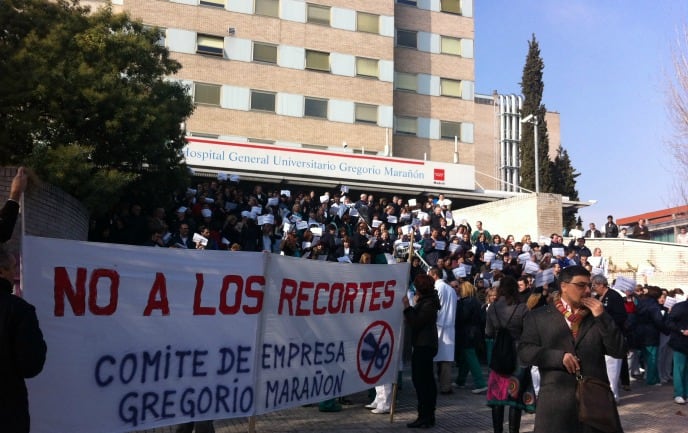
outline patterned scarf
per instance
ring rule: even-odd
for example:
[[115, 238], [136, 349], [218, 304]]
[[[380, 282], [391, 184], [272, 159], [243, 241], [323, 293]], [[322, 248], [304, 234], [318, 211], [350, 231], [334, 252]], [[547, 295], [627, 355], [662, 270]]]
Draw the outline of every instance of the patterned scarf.
[[553, 302], [558, 311], [562, 313], [565, 317], [567, 321], [571, 324], [571, 331], [574, 339], [577, 337], [581, 322], [584, 317], [589, 313], [589, 309], [578, 309], [577, 311], [573, 312], [566, 307], [561, 299], [559, 291], [553, 294]]

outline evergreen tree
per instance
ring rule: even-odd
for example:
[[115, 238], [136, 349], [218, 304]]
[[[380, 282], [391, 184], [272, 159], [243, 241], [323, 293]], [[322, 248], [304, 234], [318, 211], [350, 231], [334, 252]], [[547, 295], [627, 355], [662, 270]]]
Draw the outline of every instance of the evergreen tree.
[[[184, 86], [168, 79], [182, 67], [159, 42], [162, 36], [160, 30], [148, 28], [124, 14], [114, 14], [108, 6], [92, 12], [74, 0], [2, 0], [0, 4], [0, 21], [3, 30], [0, 34], [0, 140], [3, 144], [0, 164], [31, 165], [44, 180], [59, 186], [85, 203], [93, 213], [106, 209], [123, 194], [137, 193], [148, 205], [160, 203], [160, 191], [171, 191], [189, 176], [182, 159], [185, 132], [180, 126], [193, 111], [193, 103]], [[142, 191], [152, 191], [152, 196], [142, 197]]]
[[[572, 165], [567, 151], [559, 146], [555, 159], [549, 163], [549, 167], [553, 184], [553, 188], [552, 192], [560, 195], [569, 197], [570, 200], [575, 201], [579, 200], [578, 192], [576, 188], [576, 180], [580, 173], [576, 172]], [[577, 209], [563, 209], [563, 224], [565, 228], [570, 229], [574, 228], [576, 224], [576, 219]]]
[[[544, 87], [543, 76], [544, 63], [540, 55], [539, 45], [534, 35], [532, 35], [520, 85], [524, 99], [523, 107], [521, 113], [523, 118], [531, 114], [537, 119], [538, 127], [539, 192], [553, 192], [553, 183], [551, 178], [550, 161], [548, 154], [549, 140], [545, 117], [546, 109], [542, 101]], [[520, 146], [520, 186], [531, 191], [535, 191], [534, 123], [523, 123], [522, 128], [522, 134]]]

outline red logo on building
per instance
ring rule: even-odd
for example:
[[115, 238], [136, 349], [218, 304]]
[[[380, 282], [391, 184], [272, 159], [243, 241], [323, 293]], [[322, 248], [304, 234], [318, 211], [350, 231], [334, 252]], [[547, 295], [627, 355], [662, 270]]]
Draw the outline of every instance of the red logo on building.
[[444, 169], [436, 168], [434, 170], [434, 181], [439, 181], [444, 182], [445, 178], [445, 171]]

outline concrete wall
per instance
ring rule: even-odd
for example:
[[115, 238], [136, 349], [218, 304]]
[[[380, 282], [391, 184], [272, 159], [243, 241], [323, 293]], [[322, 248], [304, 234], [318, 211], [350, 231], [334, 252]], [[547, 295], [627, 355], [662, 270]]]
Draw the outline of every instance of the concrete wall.
[[[88, 211], [81, 203], [60, 189], [52, 185], [30, 181], [24, 197], [24, 205], [21, 209], [17, 224], [12, 238], [8, 243], [8, 249], [15, 251], [19, 251], [22, 219], [21, 213], [25, 211], [24, 220], [26, 225], [25, 232], [30, 235], [55, 238], [79, 240], [87, 240], [89, 219]], [[4, 205], [9, 193], [11, 182], [16, 173], [16, 167], [0, 167], [0, 206]]]
[[680, 287], [688, 290], [688, 246], [662, 242], [630, 239], [603, 239], [586, 239], [586, 244], [591, 251], [598, 247], [602, 250], [602, 255], [609, 260], [610, 280], [618, 276], [633, 278], [640, 284], [644, 283], [644, 278], [639, 272], [650, 267], [654, 268], [653, 274], [647, 277], [647, 284], [669, 289]]
[[540, 235], [548, 236], [552, 233], [561, 233], [563, 225], [560, 195], [540, 193], [541, 194], [525, 194], [502, 200], [460, 209], [452, 212], [456, 222], [466, 219], [474, 229], [478, 220], [483, 221], [483, 227], [493, 234], [498, 234], [504, 238], [511, 233], [519, 242], [523, 235], [530, 234], [532, 240], [537, 241]]

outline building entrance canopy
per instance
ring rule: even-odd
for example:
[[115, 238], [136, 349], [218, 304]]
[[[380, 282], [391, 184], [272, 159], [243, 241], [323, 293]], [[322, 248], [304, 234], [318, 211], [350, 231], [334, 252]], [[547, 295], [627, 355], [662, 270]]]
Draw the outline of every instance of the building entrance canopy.
[[345, 185], [357, 189], [363, 188], [404, 194], [443, 193], [450, 196], [481, 201], [491, 201], [505, 197], [501, 194], [493, 196], [475, 188], [475, 170], [473, 166], [372, 155], [364, 155], [333, 151], [295, 148], [284, 146], [234, 142], [193, 137], [188, 137], [184, 153], [186, 162], [197, 174], [214, 173], [229, 176], [236, 175], [245, 180], [270, 180], [274, 182], [296, 183], [323, 186]]

